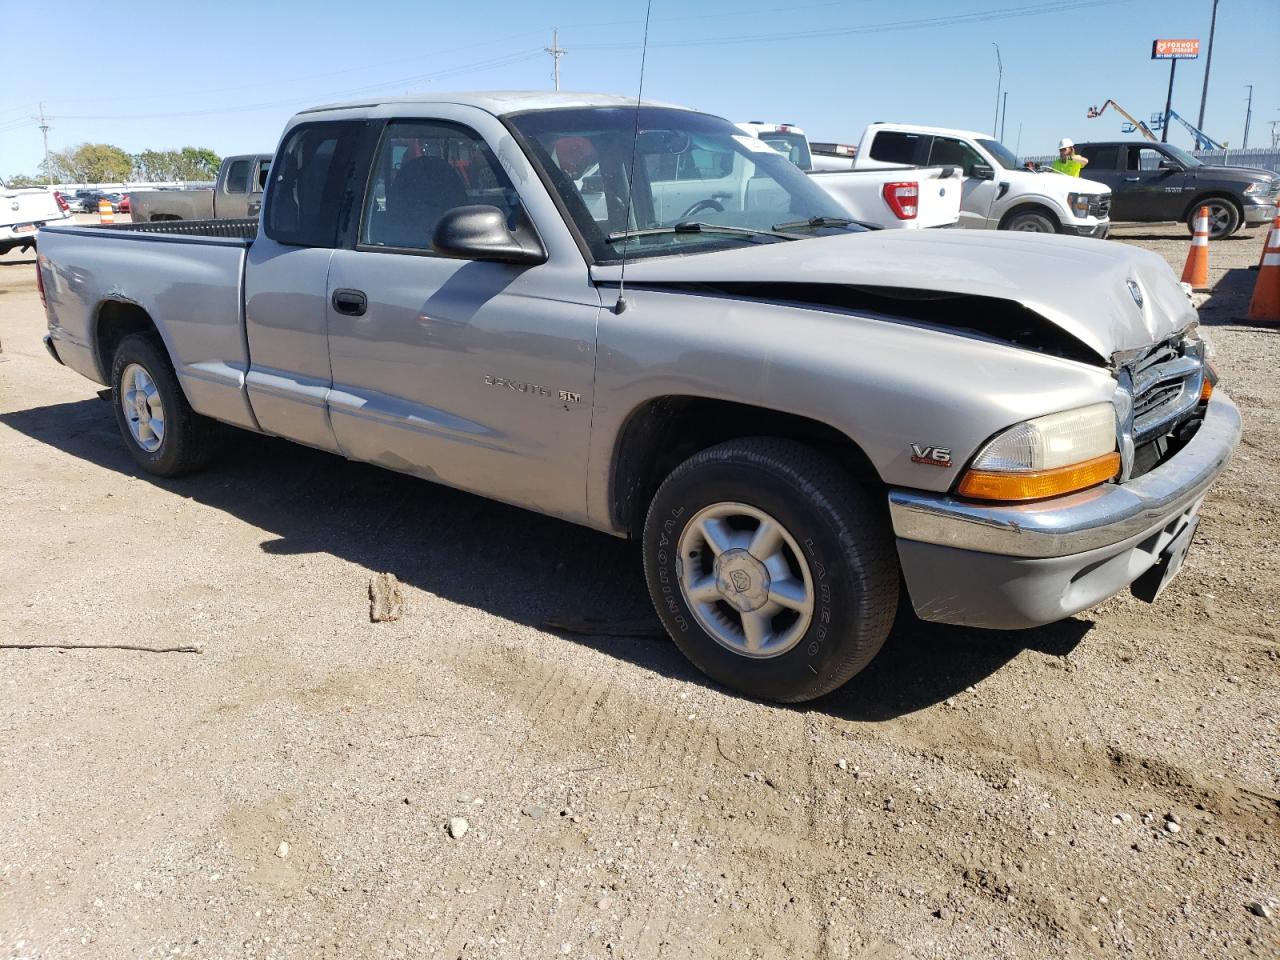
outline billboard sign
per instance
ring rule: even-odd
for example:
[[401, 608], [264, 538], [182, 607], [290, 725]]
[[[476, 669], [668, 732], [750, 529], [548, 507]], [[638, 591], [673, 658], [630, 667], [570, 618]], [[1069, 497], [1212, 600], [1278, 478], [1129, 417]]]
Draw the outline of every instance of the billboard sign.
[[1155, 39], [1153, 43], [1151, 59], [1193, 59], [1198, 58], [1200, 46], [1200, 39]]

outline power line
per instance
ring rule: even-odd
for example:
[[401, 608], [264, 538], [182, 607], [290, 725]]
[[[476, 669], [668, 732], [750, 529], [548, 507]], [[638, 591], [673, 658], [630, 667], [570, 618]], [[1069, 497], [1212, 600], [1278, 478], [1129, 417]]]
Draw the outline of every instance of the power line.
[[[776, 44], [782, 41], [823, 38], [941, 26], [952, 26], [1026, 17], [1134, 2], [1134, 0], [1055, 0], [1051, 2], [1027, 7], [1008, 7], [970, 13], [889, 22], [841, 28], [833, 27], [785, 33], [777, 32], [765, 34], [725, 36], [651, 42], [652, 47], [666, 47], [711, 46], [762, 43]], [[578, 44], [576, 49], [605, 50], [632, 49], [639, 45], [634, 42]], [[778, 6], [777, 11], [790, 10]]]

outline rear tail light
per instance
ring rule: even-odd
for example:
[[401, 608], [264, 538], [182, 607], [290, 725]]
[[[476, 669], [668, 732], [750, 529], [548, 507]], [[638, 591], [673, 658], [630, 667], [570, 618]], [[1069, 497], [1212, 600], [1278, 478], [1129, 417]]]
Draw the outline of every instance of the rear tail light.
[[66, 200], [60, 192], [54, 190], [54, 197], [61, 212], [65, 213], [69, 212], [69, 206]]
[[883, 195], [886, 202], [897, 218], [901, 220], [915, 220], [918, 214], [919, 187], [917, 182], [892, 182], [884, 184]]

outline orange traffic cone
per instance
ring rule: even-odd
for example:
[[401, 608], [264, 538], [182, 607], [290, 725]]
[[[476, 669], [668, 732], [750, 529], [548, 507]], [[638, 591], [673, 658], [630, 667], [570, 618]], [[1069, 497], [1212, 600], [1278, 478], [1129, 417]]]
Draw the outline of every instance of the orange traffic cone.
[[1182, 276], [1182, 282], [1190, 284], [1193, 289], [1199, 291], [1208, 289], [1208, 208], [1202, 206], [1195, 219], [1193, 237]]
[[1269, 233], [1264, 249], [1247, 316], [1249, 320], [1280, 322], [1280, 215], [1278, 215]]
[[106, 199], [99, 199], [98, 208], [101, 224], [114, 224], [114, 209], [110, 200]]
[[1266, 256], [1268, 248], [1280, 246], [1280, 199], [1276, 204], [1276, 214], [1271, 228], [1263, 248], [1263, 252], [1259, 262], [1258, 269], [1261, 269], [1262, 263]]

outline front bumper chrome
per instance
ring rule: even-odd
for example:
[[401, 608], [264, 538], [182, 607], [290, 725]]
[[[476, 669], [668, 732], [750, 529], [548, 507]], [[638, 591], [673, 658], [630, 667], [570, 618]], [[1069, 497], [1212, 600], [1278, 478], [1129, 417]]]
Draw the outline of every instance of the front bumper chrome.
[[1257, 226], [1271, 223], [1276, 214], [1277, 206], [1277, 201], [1269, 198], [1265, 199], [1260, 198], [1258, 202], [1247, 202], [1243, 205], [1244, 219], [1245, 224], [1249, 226]]
[[1237, 408], [1223, 390], [1216, 390], [1208, 403], [1204, 421], [1189, 443], [1168, 461], [1138, 479], [1122, 484], [1108, 484], [1075, 494], [1046, 501], [1018, 505], [973, 503], [940, 494], [909, 490], [891, 490], [888, 496], [894, 534], [903, 540], [1018, 558], [1047, 558], [1074, 555], [1119, 543], [1163, 525], [1199, 500], [1228, 463], [1239, 441], [1242, 426]]

